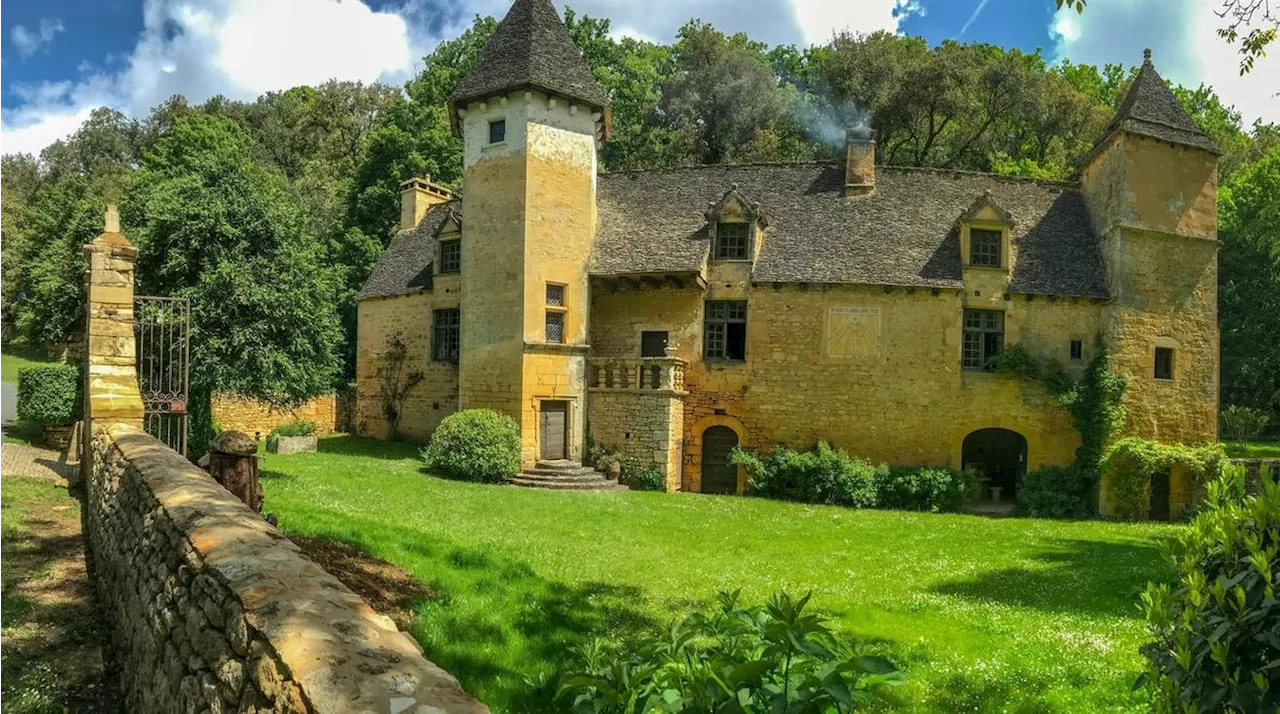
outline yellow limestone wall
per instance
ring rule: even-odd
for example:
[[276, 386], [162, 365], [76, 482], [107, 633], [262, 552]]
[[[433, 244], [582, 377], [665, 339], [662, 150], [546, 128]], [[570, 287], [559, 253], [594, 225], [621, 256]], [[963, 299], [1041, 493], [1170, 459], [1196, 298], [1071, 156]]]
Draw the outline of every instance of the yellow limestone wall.
[[459, 307], [459, 296], [456, 286], [450, 289], [437, 279], [435, 292], [421, 292], [395, 297], [365, 299], [358, 304], [357, 391], [354, 424], [357, 433], [384, 439], [391, 437], [379, 397], [379, 381], [376, 375], [380, 354], [385, 348], [388, 338], [398, 333], [407, 344], [408, 350], [406, 369], [421, 370], [425, 378], [408, 394], [399, 426], [400, 438], [418, 442], [426, 442], [442, 418], [458, 409], [458, 366], [430, 361], [432, 310]]
[[[595, 187], [595, 120], [589, 111], [535, 92], [519, 92], [483, 103], [473, 103], [462, 116], [467, 189], [464, 196], [462, 336], [463, 356], [459, 378], [461, 408], [486, 407], [510, 413], [521, 425], [523, 465], [531, 466], [539, 454], [538, 412], [543, 400], [561, 400], [569, 402], [569, 457], [580, 460], [584, 447], [587, 314], [590, 306], [587, 267], [596, 226]], [[565, 344], [545, 344], [546, 287], [549, 282], [565, 286]], [[489, 121], [500, 118], [506, 121], [506, 139], [496, 144], [487, 143]]]
[[[903, 464], [937, 464], [960, 468], [962, 441], [967, 434], [981, 428], [1004, 427], [1028, 438], [1028, 468], [1070, 463], [1079, 439], [1068, 415], [1041, 386], [1011, 375], [961, 371], [961, 315], [965, 304], [1006, 309], [1006, 343], [1021, 343], [1034, 355], [1068, 364], [1070, 339], [1081, 339], [1091, 350], [1098, 330], [1100, 307], [1092, 301], [963, 296], [957, 292], [854, 286], [752, 285], [733, 279], [738, 266], [712, 265], [708, 292], [667, 288], [612, 292], [597, 290], [593, 306], [593, 349], [598, 356], [638, 356], [640, 332], [651, 329], [668, 330], [675, 356], [688, 360], [684, 422], [684, 490], [700, 490], [701, 434], [711, 425], [730, 426], [744, 446], [767, 449], [781, 442], [804, 449], [820, 438], [871, 460]], [[747, 360], [742, 363], [708, 363], [701, 361], [703, 299], [748, 299]]]
[[[1165, 442], [1196, 443], [1216, 439], [1219, 386], [1219, 333], [1217, 323], [1217, 235], [1216, 202], [1217, 157], [1209, 152], [1171, 145], [1154, 139], [1123, 134], [1113, 137], [1104, 150], [1084, 169], [1082, 186], [1094, 214], [1113, 299], [1103, 312], [1103, 330], [1111, 351], [1111, 369], [1131, 377], [1125, 395], [1127, 414], [1125, 432]], [[1174, 515], [1191, 502], [1194, 485], [1181, 473], [1171, 478], [1171, 510]], [[1155, 347], [1174, 348], [1174, 379], [1154, 379]], [[1113, 513], [1104, 475], [1102, 512]]]

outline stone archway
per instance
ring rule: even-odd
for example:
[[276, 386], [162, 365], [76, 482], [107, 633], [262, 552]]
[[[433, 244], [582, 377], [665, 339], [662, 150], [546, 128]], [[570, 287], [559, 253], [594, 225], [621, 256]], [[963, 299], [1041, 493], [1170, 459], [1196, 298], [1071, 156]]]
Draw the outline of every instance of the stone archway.
[[1027, 466], [1027, 439], [1018, 432], [1002, 428], [985, 428], [971, 432], [965, 437], [962, 447], [962, 468], [973, 470], [977, 477], [987, 479], [986, 484], [993, 496], [998, 492], [1000, 501], [1013, 501], [1019, 484]]

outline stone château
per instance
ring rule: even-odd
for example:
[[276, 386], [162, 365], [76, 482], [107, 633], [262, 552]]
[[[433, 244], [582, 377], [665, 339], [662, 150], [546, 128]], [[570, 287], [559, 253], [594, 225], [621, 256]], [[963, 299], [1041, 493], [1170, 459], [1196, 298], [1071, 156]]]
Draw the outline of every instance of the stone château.
[[[730, 493], [744, 489], [744, 475], [726, 461], [731, 447], [808, 446], [820, 439], [877, 462], [974, 467], [1010, 501], [1025, 470], [1070, 463], [1080, 440], [1070, 417], [1041, 384], [988, 368], [989, 359], [1015, 344], [1038, 361], [1079, 373], [1105, 346], [1111, 370], [1128, 375], [1126, 432], [1167, 441], [1194, 442], [1217, 438], [1218, 365], [1216, 199], [1217, 149], [1187, 116], [1147, 58], [1116, 115], [1072, 183], [948, 170], [877, 166], [873, 134], [850, 129], [844, 162], [704, 166], [601, 174], [597, 151], [610, 134], [609, 104], [549, 0], [516, 0], [449, 102], [449, 115], [465, 146], [462, 198], [427, 178], [403, 183], [401, 229], [359, 294], [357, 426], [365, 434], [388, 436], [377, 372], [389, 338], [398, 334], [408, 348], [407, 368], [425, 374], [407, 397], [398, 429], [403, 437], [425, 441], [443, 417], [462, 408], [492, 408], [512, 415], [521, 426], [524, 466], [546, 459], [580, 460], [591, 443], [622, 451], [664, 475], [669, 490]], [[1190, 483], [1176, 475], [1153, 488], [1153, 514], [1176, 513], [1190, 498]]]

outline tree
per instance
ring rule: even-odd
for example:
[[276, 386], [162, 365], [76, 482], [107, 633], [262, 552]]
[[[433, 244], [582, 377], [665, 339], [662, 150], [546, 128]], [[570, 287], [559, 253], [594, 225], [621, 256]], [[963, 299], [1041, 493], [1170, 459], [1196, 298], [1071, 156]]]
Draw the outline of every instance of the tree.
[[[337, 350], [341, 335], [335, 303], [338, 284], [292, 195], [284, 175], [255, 161], [253, 143], [246, 131], [230, 120], [196, 110], [176, 120], [133, 174], [121, 211], [127, 230], [139, 249], [137, 272], [140, 291], [191, 299], [191, 387], [193, 412], [203, 413], [213, 390], [231, 392], [277, 404], [296, 403], [332, 389], [341, 369]], [[193, 427], [192, 454], [201, 454], [209, 431]]]

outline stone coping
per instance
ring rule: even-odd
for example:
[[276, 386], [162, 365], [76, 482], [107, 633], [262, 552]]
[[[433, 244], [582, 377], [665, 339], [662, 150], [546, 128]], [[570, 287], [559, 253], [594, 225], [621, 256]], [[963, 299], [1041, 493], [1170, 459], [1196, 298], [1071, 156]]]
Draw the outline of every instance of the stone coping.
[[242, 606], [245, 623], [264, 640], [300, 691], [309, 711], [331, 713], [361, 712], [429, 714], [486, 714], [489, 709], [464, 692], [455, 678], [425, 658], [418, 642], [398, 630], [389, 618], [376, 614], [365, 601], [299, 551], [296, 546], [197, 467], [158, 440], [132, 426], [117, 424], [105, 428], [107, 436], [155, 497], [164, 513], [191, 545], [203, 571], [225, 585]]

